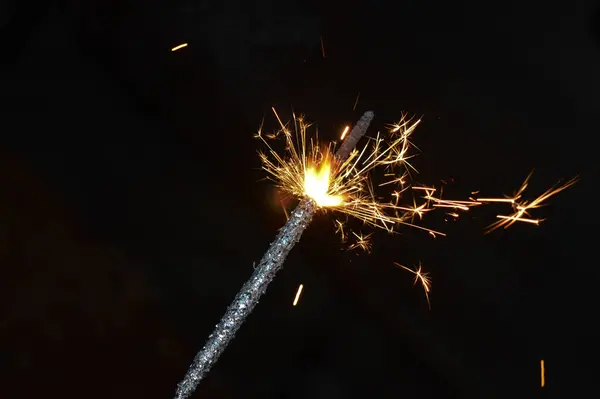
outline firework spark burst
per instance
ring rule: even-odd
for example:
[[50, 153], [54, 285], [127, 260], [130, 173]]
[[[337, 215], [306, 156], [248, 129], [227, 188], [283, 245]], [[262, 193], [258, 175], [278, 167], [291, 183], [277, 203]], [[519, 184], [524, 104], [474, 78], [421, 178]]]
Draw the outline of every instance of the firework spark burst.
[[[366, 224], [392, 232], [399, 224], [413, 224], [408, 221], [416, 214], [421, 215], [426, 211], [423, 205], [412, 207], [398, 206], [397, 199], [403, 190], [406, 178], [411, 170], [417, 171], [408, 161], [412, 156], [409, 150], [415, 148], [409, 140], [411, 135], [420, 121], [412, 121], [404, 117], [399, 122], [389, 126], [387, 134], [378, 133], [375, 137], [371, 137], [362, 149], [354, 149], [345, 161], [339, 161], [335, 156], [335, 142], [325, 146], [319, 143], [317, 131], [314, 138], [307, 137], [307, 131], [310, 126], [302, 117], [293, 116], [294, 125], [292, 130], [281, 119], [273, 108], [281, 129], [272, 134], [263, 134], [260, 129], [256, 136], [266, 145], [267, 150], [259, 153], [263, 168], [281, 190], [297, 198], [310, 197], [315, 201], [319, 208], [337, 211], [360, 220]], [[398, 188], [391, 195], [396, 201], [382, 202], [374, 189], [372, 173], [377, 167], [386, 170], [387, 179], [378, 186], [392, 185]], [[270, 141], [282, 137], [285, 144], [285, 154], [280, 154], [274, 149]]]
[[[286, 215], [287, 221], [255, 269], [251, 277], [241, 289], [202, 349], [196, 356], [176, 392], [176, 399], [187, 398], [221, 355], [283, 264], [287, 256], [309, 224], [315, 212], [322, 210], [332, 210], [376, 228], [395, 233], [399, 226], [406, 225], [424, 230], [434, 237], [446, 234], [414, 224], [415, 218], [421, 220], [427, 212], [441, 208], [454, 217], [458, 217], [458, 211], [469, 211], [472, 207], [493, 202], [511, 203], [515, 212], [512, 216], [497, 215], [500, 220], [490, 226], [488, 231], [501, 227], [507, 228], [517, 222], [540, 224], [540, 220], [527, 218], [529, 210], [540, 207], [545, 200], [576, 183], [576, 178], [563, 185], [552, 188], [531, 202], [521, 200], [522, 193], [527, 188], [529, 176], [513, 198], [484, 198], [464, 200], [442, 199], [442, 192], [436, 197], [436, 187], [411, 185], [411, 173], [418, 172], [408, 161], [414, 156], [410, 150], [418, 148], [411, 143], [410, 138], [420, 120], [414, 121], [403, 116], [400, 121], [389, 126], [385, 134], [378, 133], [361, 148], [355, 148], [357, 143], [365, 133], [375, 114], [367, 111], [350, 132], [344, 130], [339, 150], [334, 142], [322, 146], [316, 132], [314, 138], [307, 137], [307, 129], [311, 126], [301, 117], [293, 117], [293, 132], [272, 109], [281, 128], [273, 134], [262, 134], [262, 126], [256, 136], [266, 145], [267, 150], [259, 153], [263, 169], [282, 191], [301, 200], [295, 210]], [[359, 248], [369, 253], [371, 247], [371, 234], [356, 233], [345, 229], [345, 222], [335, 219], [336, 229], [344, 241], [354, 237], [350, 249]], [[424, 289], [428, 305], [431, 281], [420, 265], [416, 271], [395, 263], [415, 275], [415, 282], [420, 281]], [[413, 198], [412, 206], [400, 205], [400, 199], [408, 189], [415, 194], [420, 193], [424, 202], [419, 206]], [[282, 137], [285, 144], [283, 153], [275, 151], [269, 142]], [[383, 171], [384, 180], [376, 183], [374, 169]], [[381, 187], [391, 190], [386, 199]]]
[[430, 298], [429, 300], [429, 294], [431, 286], [431, 280], [428, 275], [428, 273], [422, 271], [422, 266], [420, 262], [417, 269], [413, 270], [409, 268], [398, 263], [394, 262], [394, 264], [410, 272], [415, 275], [414, 285], [415, 283], [420, 282], [424, 290], [428, 305], [431, 310]]
[[[178, 385], [175, 397], [181, 399], [189, 397], [199, 383], [210, 370], [212, 366], [219, 358], [235, 335], [238, 330], [257, 304], [276, 274], [283, 266], [288, 254], [299, 240], [303, 232], [309, 225], [317, 208], [317, 204], [312, 197], [305, 196], [288, 217], [286, 222], [262, 258], [249, 279], [242, 287], [209, 337], [203, 348], [198, 352], [182, 381]], [[360, 119], [349, 134], [346, 141], [335, 154], [335, 159], [339, 162], [343, 162], [350, 154], [354, 146], [366, 132], [374, 116], [373, 112], [368, 111]], [[321, 167], [318, 171], [314, 169], [303, 169], [307, 172], [311, 170], [312, 179], [308, 185], [307, 190], [326, 204], [330, 204], [331, 199], [327, 197], [327, 182], [329, 171]]]
[[[529, 218], [528, 211], [540, 207], [543, 201], [576, 183], [577, 177], [562, 185], [553, 187], [531, 202], [520, 200], [528, 184], [531, 173], [514, 196], [507, 198], [470, 198], [466, 200], [451, 200], [443, 198], [443, 192], [434, 187], [412, 184], [412, 173], [419, 173], [409, 161], [415, 155], [413, 150], [419, 150], [411, 141], [411, 137], [421, 120], [411, 120], [404, 115], [399, 121], [387, 126], [387, 133], [378, 132], [375, 137], [367, 137], [368, 141], [362, 148], [354, 148], [345, 160], [339, 161], [334, 155], [336, 142], [324, 145], [319, 142], [317, 130], [312, 138], [307, 133], [311, 125], [301, 116], [293, 115], [293, 126], [282, 122], [274, 107], [273, 110], [281, 129], [271, 134], [262, 134], [262, 126], [256, 136], [266, 145], [266, 151], [259, 151], [263, 169], [271, 180], [284, 192], [296, 198], [310, 197], [314, 200], [318, 209], [336, 211], [352, 219], [357, 219], [368, 225], [394, 234], [401, 225], [423, 230], [433, 237], [445, 236], [445, 233], [416, 224], [415, 220], [421, 221], [428, 212], [438, 209], [445, 209], [446, 213], [456, 219], [460, 212], [465, 212], [474, 207], [492, 203], [502, 203], [511, 205], [515, 212], [511, 215], [498, 215], [498, 221], [487, 227], [486, 234], [500, 227], [507, 228], [517, 222], [539, 225], [542, 220]], [[359, 249], [369, 253], [372, 247], [372, 234], [356, 233], [347, 228], [345, 223], [336, 218], [335, 229], [344, 244], [351, 238], [355, 241], [348, 246], [348, 250]], [[397, 264], [416, 275], [416, 281], [421, 281], [429, 305], [430, 279], [420, 266], [416, 271]], [[284, 152], [277, 152], [270, 143], [281, 138], [284, 143]], [[412, 205], [401, 204], [401, 200], [407, 191], [413, 194]], [[343, 144], [348, 130], [347, 126], [339, 137]], [[375, 184], [377, 169], [384, 180]], [[418, 205], [415, 196], [424, 201]]]
[[[318, 131], [311, 138], [307, 133], [311, 125], [301, 116], [293, 115], [293, 126], [283, 123], [273, 107], [280, 129], [274, 133], [262, 134], [262, 126], [256, 136], [266, 145], [266, 151], [259, 151], [262, 166], [268, 177], [284, 192], [296, 198], [310, 197], [314, 200], [319, 209], [336, 211], [376, 228], [392, 233], [396, 232], [399, 226], [408, 226], [426, 231], [433, 237], [446, 235], [442, 232], [427, 228], [415, 223], [415, 219], [422, 220], [426, 213], [438, 209], [446, 209], [448, 214], [457, 219], [460, 212], [468, 211], [474, 207], [491, 203], [504, 203], [513, 206], [514, 214], [496, 216], [501, 219], [487, 227], [486, 234], [500, 227], [507, 228], [517, 222], [539, 224], [542, 220], [529, 218], [528, 211], [540, 207], [543, 201], [576, 183], [577, 177], [560, 186], [555, 186], [531, 202], [520, 200], [528, 184], [531, 173], [512, 198], [471, 198], [467, 200], [451, 200], [442, 198], [442, 192], [436, 197], [437, 188], [412, 184], [412, 173], [419, 173], [409, 161], [416, 155], [413, 150], [419, 150], [411, 141], [411, 137], [421, 120], [410, 120], [404, 114], [398, 122], [388, 125], [386, 133], [377, 133], [375, 137], [369, 137], [363, 148], [355, 148], [344, 161], [338, 161], [334, 155], [336, 142], [324, 145], [319, 142]], [[370, 249], [370, 245], [360, 245], [362, 234], [357, 234], [345, 229], [342, 221], [336, 219], [336, 230], [344, 242], [354, 234], [358, 241], [350, 248]], [[285, 151], [277, 152], [271, 144], [272, 140], [283, 139]], [[408, 190], [413, 194], [412, 205], [401, 204], [400, 201]], [[383, 177], [383, 181], [375, 182], [377, 169]], [[348, 128], [342, 132], [341, 139], [343, 145]], [[415, 195], [424, 201], [416, 204]]]

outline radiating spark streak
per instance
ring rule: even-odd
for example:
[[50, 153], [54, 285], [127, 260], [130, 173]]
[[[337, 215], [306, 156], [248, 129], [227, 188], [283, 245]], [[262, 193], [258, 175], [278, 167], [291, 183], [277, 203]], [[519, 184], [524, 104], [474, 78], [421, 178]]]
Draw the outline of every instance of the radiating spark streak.
[[345, 137], [348, 132], [350, 127], [348, 126], [346, 126], [343, 131], [341, 135], [340, 140], [344, 140]]
[[545, 385], [545, 367], [544, 360], [542, 360], [540, 361], [541, 373], [541, 387], [544, 387]]
[[322, 36], [320, 38], [321, 47], [322, 55], [323, 59], [324, 58], [326, 57], [325, 53], [324, 44]]
[[420, 226], [409, 223], [400, 222], [400, 224], [403, 224], [409, 226], [413, 228], [420, 229], [434, 235], [435, 238], [435, 235], [446, 236], [446, 234], [442, 232], [437, 231]]
[[358, 92], [353, 108], [353, 111], [355, 111], [357, 105], [359, 100], [360, 94], [360, 92]]
[[412, 188], [413, 190], [417, 190], [430, 191], [432, 193], [436, 191], [436, 189], [431, 187], [421, 186], [413, 186]]
[[447, 200], [439, 198], [434, 197], [433, 194], [436, 190], [435, 188], [426, 187], [422, 186], [416, 186], [418, 187], [413, 187], [413, 189], [425, 191], [426, 195], [422, 198], [426, 199], [432, 208], [451, 208], [457, 210], [468, 211], [471, 207], [480, 205], [483, 203], [471, 200], [467, 201], [463, 200]]
[[541, 207], [543, 202], [552, 196], [572, 186], [578, 182], [578, 177], [573, 178], [562, 185], [555, 185], [538, 197], [530, 202], [526, 201], [518, 201], [527, 187], [529, 180], [532, 175], [533, 170], [527, 177], [519, 189], [514, 197], [513, 208], [515, 212], [511, 215], [498, 215], [498, 221], [488, 226], [486, 230], [486, 234], [491, 232], [501, 227], [507, 229], [516, 222], [524, 222], [538, 225], [543, 220], [537, 219], [533, 219], [525, 217], [530, 215], [527, 211]]
[[402, 176], [383, 183], [379, 184], [380, 187], [386, 186], [386, 185], [398, 183], [398, 184], [403, 185], [405, 184], [405, 175]]
[[289, 215], [287, 210], [282, 201], [281, 204], [281, 205], [286, 218], [286, 222], [289, 218]]
[[413, 270], [394, 261], [394, 264], [414, 274], [415, 278], [413, 285], [420, 281], [423, 287], [427, 301], [429, 309], [431, 309], [429, 295], [431, 284], [431, 280], [428, 276], [428, 273], [422, 273], [422, 265], [420, 262], [417, 270]]
[[361, 233], [358, 234], [354, 232], [351, 233], [356, 237], [357, 240], [355, 244], [351, 245], [347, 250], [351, 250], [359, 248], [366, 252], [370, 252], [372, 246], [372, 242], [371, 237], [373, 233], [367, 234], [369, 235], [364, 235]]
[[337, 220], [335, 220], [336, 228], [336, 233], [339, 233], [341, 238], [342, 243], [345, 243], [347, 238], [346, 239], [346, 234], [344, 229], [344, 225], [341, 221]]
[[181, 44], [172, 48], [171, 51], [173, 52], [179, 50], [188, 46], [188, 43], [185, 43]]
[[537, 219], [532, 219], [519, 217], [515, 216], [511, 216], [497, 215], [497, 218], [502, 219], [514, 221], [518, 221], [533, 224], [540, 225], [538, 224], [542, 221], [541, 220]]
[[446, 208], [450, 208], [459, 209], [464, 211], [468, 211], [470, 209], [468, 206], [457, 204], [434, 204], [431, 206], [435, 207]]
[[303, 289], [303, 284], [300, 284], [297, 291], [295, 298], [293, 302], [293, 303], [294, 308], [297, 304]]
[[398, 203], [402, 195], [402, 193], [408, 189], [408, 187], [406, 187], [399, 191], [393, 191], [391, 195], [394, 199], [393, 205], [398, 207]]

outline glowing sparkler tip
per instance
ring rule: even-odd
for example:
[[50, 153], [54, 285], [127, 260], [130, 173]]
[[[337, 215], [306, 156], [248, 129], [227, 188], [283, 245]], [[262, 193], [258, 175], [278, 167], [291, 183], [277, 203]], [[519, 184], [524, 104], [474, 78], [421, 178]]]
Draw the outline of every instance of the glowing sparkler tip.
[[332, 207], [341, 205], [343, 202], [342, 196], [329, 195], [330, 184], [331, 180], [331, 162], [326, 158], [318, 168], [311, 166], [307, 168], [304, 179], [304, 194], [311, 198], [321, 207]]

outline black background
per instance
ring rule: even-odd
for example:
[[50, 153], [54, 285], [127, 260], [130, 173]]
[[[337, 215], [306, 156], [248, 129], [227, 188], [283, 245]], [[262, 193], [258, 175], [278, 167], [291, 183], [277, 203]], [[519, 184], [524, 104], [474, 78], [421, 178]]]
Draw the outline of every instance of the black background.
[[[478, 189], [492, 197], [511, 193], [535, 167], [529, 193], [532, 198], [559, 180], [579, 175], [582, 182], [552, 199], [534, 215], [546, 219], [540, 227], [521, 225], [485, 236], [482, 231], [502, 208], [477, 209], [453, 222], [444, 223], [443, 214], [423, 220], [425, 226], [444, 230], [449, 236], [435, 239], [418, 230], [403, 229], [398, 237], [377, 233], [372, 255], [343, 251], [328, 214], [317, 217], [246, 324], [193, 397], [218, 398], [440, 398], [573, 397], [593, 391], [596, 365], [597, 209], [595, 192], [600, 103], [600, 15], [595, 1], [415, 2], [334, 3], [279, 1], [63, 1], [43, 3], [25, 0], [1, 6], [0, 211], [1, 397], [159, 398], [172, 396], [190, 362], [285, 220], [276, 191], [262, 179], [254, 134], [264, 115], [266, 129], [277, 128], [269, 107], [274, 106], [289, 120], [292, 107], [317, 123], [321, 137], [332, 139], [368, 109], [376, 112], [372, 133], [406, 112], [424, 118], [413, 139], [423, 152], [414, 160], [420, 184], [454, 180], [445, 193], [459, 199]], [[394, 266], [393, 261], [415, 266], [420, 260], [433, 279], [430, 311], [420, 287], [412, 287], [412, 275]], [[306, 286], [297, 308], [291, 305], [299, 282]], [[546, 386], [540, 389], [540, 359], [546, 361]], [[169, 50], [184, 41], [190, 46], [175, 53]]]

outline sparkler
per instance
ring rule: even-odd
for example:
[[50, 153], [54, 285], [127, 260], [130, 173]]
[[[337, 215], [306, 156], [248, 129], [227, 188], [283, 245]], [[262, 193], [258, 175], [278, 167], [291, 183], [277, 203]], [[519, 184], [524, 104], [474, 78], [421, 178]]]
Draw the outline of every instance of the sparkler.
[[[223, 352], [247, 317], [251, 313], [277, 272], [281, 269], [286, 258], [290, 251], [299, 240], [303, 232], [309, 224], [316, 210], [323, 204], [328, 204], [327, 184], [329, 171], [327, 162], [320, 166], [319, 170], [314, 169], [319, 165], [310, 163], [305, 156], [300, 157], [292, 147], [290, 151], [294, 160], [303, 160], [295, 167], [303, 167], [302, 177], [306, 179], [306, 190], [301, 193], [302, 199], [268, 249], [248, 281], [244, 284], [221, 320], [216, 326], [205, 345], [195, 357], [185, 377], [178, 386], [176, 394], [177, 399], [187, 398], [194, 390]], [[365, 134], [374, 116], [373, 112], [366, 112], [351, 131], [344, 143], [336, 153], [332, 161], [344, 163], [350, 155], [359, 139]], [[294, 181], [294, 175], [284, 174], [289, 180]]]
[[[516, 212], [511, 216], [498, 216], [500, 220], [490, 226], [488, 231], [501, 227], [506, 228], [518, 221], [538, 224], [539, 220], [525, 218], [527, 211], [538, 207], [551, 196], [575, 184], [576, 178], [557, 188], [552, 188], [531, 202], [519, 201], [528, 183], [529, 176], [513, 198], [484, 198], [464, 200], [442, 199], [442, 193], [435, 197], [436, 187], [412, 186], [406, 182], [416, 170], [408, 161], [413, 157], [408, 151], [415, 146], [409, 140], [420, 120], [414, 122], [404, 117], [398, 122], [390, 125], [387, 134], [376, 133], [361, 150], [354, 147], [365, 134], [374, 116], [373, 112], [365, 112], [349, 134], [344, 130], [340, 147], [335, 152], [335, 142], [323, 147], [317, 137], [308, 140], [306, 133], [309, 126], [302, 117], [293, 117], [293, 133], [272, 109], [281, 127], [275, 134], [263, 134], [261, 129], [256, 136], [266, 145], [266, 151], [259, 153], [263, 169], [282, 191], [300, 200], [295, 210], [290, 213], [286, 222], [249, 279], [238, 293], [201, 351], [197, 354], [184, 379], [178, 386], [176, 398], [181, 399], [188, 397], [217, 360], [246, 318], [252, 311], [277, 272], [281, 269], [288, 254], [298, 241], [317, 210], [331, 210], [359, 220], [365, 224], [394, 233], [399, 226], [406, 225], [424, 230], [434, 237], [446, 234], [414, 224], [415, 217], [421, 219], [425, 213], [438, 208], [448, 208], [450, 216], [457, 217], [457, 211], [467, 211], [476, 206], [491, 202], [503, 202], [511, 204]], [[345, 242], [348, 237], [356, 237], [356, 242], [349, 247], [369, 251], [371, 247], [370, 234], [347, 232], [342, 221], [336, 219], [336, 230]], [[425, 202], [419, 205], [413, 200], [413, 206], [400, 205], [399, 200], [410, 187], [414, 193], [421, 193]], [[397, 264], [416, 275], [415, 282], [421, 281], [429, 305], [430, 278], [419, 268], [415, 271]], [[285, 152], [279, 153], [268, 142], [281, 137], [285, 140]], [[372, 172], [377, 168], [385, 170], [384, 181], [376, 185]], [[379, 193], [375, 193], [374, 186], [391, 188], [388, 202]]]

